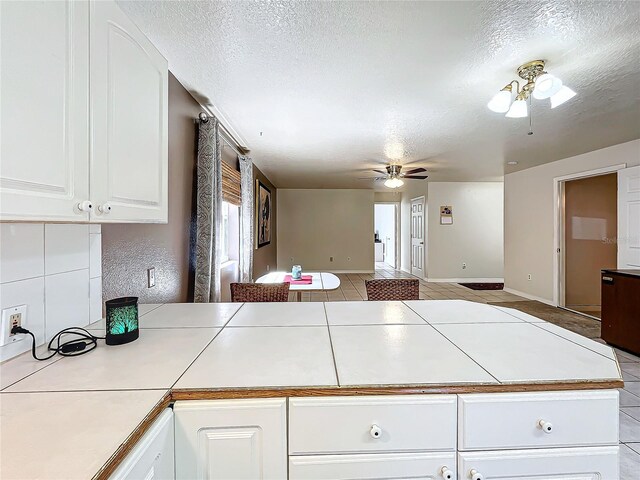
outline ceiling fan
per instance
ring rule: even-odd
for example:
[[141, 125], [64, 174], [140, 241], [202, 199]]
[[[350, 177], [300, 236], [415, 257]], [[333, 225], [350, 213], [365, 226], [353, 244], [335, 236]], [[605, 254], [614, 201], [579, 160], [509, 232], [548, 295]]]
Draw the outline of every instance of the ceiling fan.
[[403, 179], [424, 179], [428, 178], [428, 175], [416, 175], [416, 174], [428, 171], [424, 168], [420, 167], [409, 170], [405, 172], [402, 172], [402, 166], [395, 164], [386, 165], [386, 171], [375, 169], [372, 171], [385, 175], [379, 177], [365, 179], [379, 181], [384, 180], [384, 185], [389, 188], [398, 188], [404, 184]]

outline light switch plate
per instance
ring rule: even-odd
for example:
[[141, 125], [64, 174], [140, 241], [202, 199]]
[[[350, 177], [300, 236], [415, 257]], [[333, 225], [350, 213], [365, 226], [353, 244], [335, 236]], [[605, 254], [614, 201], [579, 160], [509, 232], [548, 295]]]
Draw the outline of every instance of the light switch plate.
[[156, 287], [155, 286], [156, 282], [155, 277], [155, 269], [154, 267], [147, 269], [148, 275], [148, 288]]
[[27, 328], [27, 305], [18, 305], [2, 310], [1, 320], [0, 341], [0, 346], [8, 345], [8, 344], [23, 340], [25, 338], [25, 334], [11, 334], [11, 331], [14, 325], [22, 326], [23, 328]]

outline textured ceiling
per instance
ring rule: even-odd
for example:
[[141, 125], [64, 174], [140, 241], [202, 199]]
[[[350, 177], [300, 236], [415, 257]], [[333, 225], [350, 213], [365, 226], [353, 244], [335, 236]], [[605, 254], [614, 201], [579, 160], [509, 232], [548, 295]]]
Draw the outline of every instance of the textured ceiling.
[[[123, 1], [117, 2], [168, 59], [171, 71], [200, 100], [211, 105], [250, 150], [255, 162], [278, 187], [319, 188], [371, 188], [372, 182], [355, 180], [387, 158], [428, 168], [433, 181], [498, 180], [507, 172], [640, 138], [640, 2], [601, 1], [371, 2], [270, 1], [251, 2]], [[533, 101], [534, 135], [528, 137], [528, 119], [508, 119], [485, 108], [492, 95], [514, 77], [516, 66], [533, 59], [546, 59], [548, 69], [579, 94], [573, 100], [551, 111], [547, 101]], [[516, 167], [505, 167], [511, 159], [520, 162]]]

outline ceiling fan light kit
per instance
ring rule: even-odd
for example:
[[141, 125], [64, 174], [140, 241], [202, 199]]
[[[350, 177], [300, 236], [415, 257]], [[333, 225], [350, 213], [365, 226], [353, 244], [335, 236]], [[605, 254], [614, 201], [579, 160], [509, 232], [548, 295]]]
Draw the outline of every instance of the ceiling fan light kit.
[[[538, 100], [550, 99], [551, 108], [555, 108], [574, 97], [577, 93], [563, 84], [562, 80], [544, 70], [545, 64], [544, 60], [535, 60], [521, 65], [517, 70], [518, 76], [527, 82], [521, 87], [518, 80], [513, 80], [497, 93], [493, 97], [487, 104], [488, 108], [497, 113], [504, 113], [507, 118], [522, 118], [529, 116], [529, 108], [526, 101], [531, 102], [531, 97]], [[517, 85], [514, 93], [513, 84]], [[512, 97], [515, 92], [515, 99]]]
[[403, 179], [417, 179], [421, 180], [429, 178], [427, 175], [415, 175], [428, 171], [424, 168], [420, 167], [414, 168], [405, 172], [402, 172], [402, 165], [394, 164], [386, 165], [385, 171], [376, 169], [372, 171], [386, 175], [381, 177], [371, 178], [361, 178], [364, 180], [384, 181], [384, 186], [394, 189], [403, 186], [405, 182]]

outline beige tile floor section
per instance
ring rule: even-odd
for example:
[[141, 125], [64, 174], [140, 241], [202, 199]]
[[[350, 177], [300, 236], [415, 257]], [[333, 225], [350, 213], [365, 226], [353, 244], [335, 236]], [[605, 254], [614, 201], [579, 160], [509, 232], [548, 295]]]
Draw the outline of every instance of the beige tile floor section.
[[[637, 480], [640, 469], [640, 357], [616, 350], [625, 379], [625, 388], [620, 390], [620, 480]], [[416, 278], [411, 275], [378, 263], [374, 274], [337, 274], [341, 282], [340, 288], [334, 291], [324, 292], [303, 292], [301, 301], [320, 301], [325, 302], [359, 300], [367, 300], [365, 280], [377, 278]], [[513, 302], [528, 300], [503, 291], [474, 291], [455, 283], [429, 283], [420, 279], [420, 300], [460, 299], [483, 303], [494, 302]], [[289, 301], [295, 301], [295, 293], [290, 293]]]

